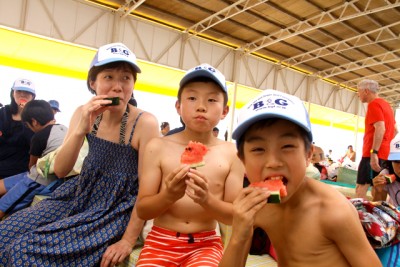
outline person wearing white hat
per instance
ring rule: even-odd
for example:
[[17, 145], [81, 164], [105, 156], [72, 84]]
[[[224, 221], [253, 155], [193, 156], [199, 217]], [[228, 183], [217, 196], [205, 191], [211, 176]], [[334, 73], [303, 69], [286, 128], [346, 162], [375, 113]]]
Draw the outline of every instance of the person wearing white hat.
[[[244, 169], [236, 155], [236, 150], [234, 144], [217, 138], [213, 135], [213, 129], [228, 113], [229, 109], [227, 105], [228, 97], [225, 77], [221, 72], [212, 66], [205, 63], [188, 70], [180, 82], [175, 107], [185, 126], [182, 131], [160, 138], [155, 138], [148, 144], [144, 159], [144, 170], [140, 180], [140, 189], [137, 208], [139, 217], [146, 220], [154, 219], [154, 223], [146, 238], [137, 262], [136, 267], [153, 266], [198, 266], [217, 267], [223, 253], [223, 245], [220, 237], [216, 232], [217, 221], [230, 224], [232, 220], [232, 202], [243, 185]], [[206, 153], [203, 159], [202, 152]]]
[[390, 152], [387, 160], [384, 164], [385, 169], [380, 172], [380, 174], [373, 179], [373, 185], [376, 193], [372, 196], [374, 201], [386, 201], [389, 194], [389, 202], [395, 206], [400, 206], [400, 134], [397, 134], [393, 139], [390, 144]]
[[[381, 265], [362, 228], [356, 210], [347, 199], [331, 186], [305, 176], [307, 167], [313, 156], [312, 133], [309, 117], [303, 102], [297, 97], [275, 90], [265, 90], [243, 107], [238, 116], [238, 124], [233, 133], [239, 157], [245, 165], [246, 175], [251, 183], [249, 187], [243, 188], [233, 203], [233, 214], [232, 235], [219, 267], [245, 266], [252, 238], [253, 229], [260, 227], [267, 233], [277, 254], [278, 266], [362, 266], [377, 267]], [[267, 203], [273, 190], [280, 195], [280, 203]], [[353, 253], [356, 247], [357, 253]]]
[[25, 104], [35, 98], [36, 94], [33, 82], [27, 79], [21, 78], [14, 81], [10, 94], [11, 101], [10, 105], [6, 105], [0, 109], [0, 179], [4, 178], [28, 171], [30, 140], [34, 133], [21, 122], [21, 115]]
[[87, 80], [88, 90], [95, 95], [85, 104], [77, 108], [71, 119], [68, 132], [62, 145], [55, 158], [54, 171], [59, 178], [66, 176], [73, 167], [85, 138], [87, 138], [89, 150], [79, 175], [66, 181], [54, 191], [51, 197], [36, 205], [17, 212], [0, 224], [0, 265], [9, 266], [17, 266], [21, 262], [28, 262], [33, 266], [51, 265], [56, 266], [115, 266], [122, 262], [131, 252], [145, 222], [137, 217], [135, 205], [138, 189], [138, 178], [142, 170], [143, 152], [149, 140], [158, 136], [158, 122], [155, 116], [129, 104], [137, 78], [137, 73], [141, 72], [135, 56], [127, 46], [121, 43], [111, 43], [99, 48], [90, 66]]

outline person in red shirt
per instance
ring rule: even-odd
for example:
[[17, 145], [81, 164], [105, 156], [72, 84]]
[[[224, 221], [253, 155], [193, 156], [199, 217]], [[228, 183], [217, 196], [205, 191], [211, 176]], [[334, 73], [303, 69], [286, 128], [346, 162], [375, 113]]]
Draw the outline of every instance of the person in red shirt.
[[365, 132], [363, 142], [362, 158], [358, 168], [356, 190], [357, 197], [366, 199], [366, 193], [372, 183], [373, 177], [377, 176], [381, 170], [382, 162], [388, 158], [390, 147], [390, 142], [397, 131], [394, 116], [394, 112], [391, 107], [390, 104], [383, 99], [378, 97], [379, 86], [377, 81], [365, 79], [358, 83], [358, 96], [361, 102], [368, 104], [365, 120]]

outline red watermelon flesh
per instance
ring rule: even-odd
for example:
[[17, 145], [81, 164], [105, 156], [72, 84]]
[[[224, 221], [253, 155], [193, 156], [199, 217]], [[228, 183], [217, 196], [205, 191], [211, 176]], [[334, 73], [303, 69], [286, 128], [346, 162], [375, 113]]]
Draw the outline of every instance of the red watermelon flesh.
[[393, 174], [389, 174], [384, 176], [386, 180], [387, 185], [388, 184], [392, 183], [396, 181], [396, 176]]
[[194, 168], [196, 167], [200, 167], [205, 165], [205, 163], [203, 159], [204, 155], [206, 154], [208, 150], [206, 146], [199, 142], [196, 142], [190, 141], [187, 146], [186, 146], [184, 151], [181, 156], [181, 163], [184, 164], [190, 164], [190, 167]]
[[268, 199], [268, 203], [280, 203], [281, 199], [281, 197], [285, 197], [287, 196], [287, 192], [286, 187], [283, 182], [282, 179], [276, 178], [278, 179], [271, 179], [263, 181], [251, 183], [250, 186], [255, 187], [260, 187], [267, 188], [271, 193], [270, 197]]

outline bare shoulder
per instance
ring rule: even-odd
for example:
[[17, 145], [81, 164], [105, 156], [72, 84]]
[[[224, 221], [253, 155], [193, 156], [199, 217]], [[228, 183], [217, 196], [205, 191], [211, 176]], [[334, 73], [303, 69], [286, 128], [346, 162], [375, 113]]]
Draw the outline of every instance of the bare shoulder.
[[152, 138], [147, 145], [148, 149], [155, 151], [161, 151], [165, 146], [166, 142], [167, 141], [163, 139], [165, 138], [159, 137], [154, 137], [156, 138]]
[[357, 212], [355, 208], [352, 204], [347, 198], [334, 188], [329, 185], [325, 184], [316, 180], [321, 199], [321, 216], [320, 216], [322, 224], [326, 226], [328, 231], [339, 228], [340, 225], [344, 225], [343, 222], [347, 222], [351, 221], [358, 220]]
[[130, 119], [136, 121], [137, 119], [137, 124], [141, 126], [141, 127], [146, 126], [152, 127], [156, 126], [156, 127], [158, 131], [158, 121], [156, 117], [153, 114], [143, 110], [142, 110], [135, 107], [131, 108], [132, 112], [131, 113]]
[[237, 151], [236, 147], [234, 143], [222, 140], [218, 140], [217, 144], [216, 144], [215, 148], [228, 154], [231, 154], [236, 156], [237, 152]]

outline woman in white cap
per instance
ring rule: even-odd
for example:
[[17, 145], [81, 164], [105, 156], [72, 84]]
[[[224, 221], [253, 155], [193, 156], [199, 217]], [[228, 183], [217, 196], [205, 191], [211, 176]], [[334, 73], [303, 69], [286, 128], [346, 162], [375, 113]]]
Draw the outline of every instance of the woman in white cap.
[[17, 174], [28, 171], [30, 140], [33, 134], [31, 130], [22, 123], [21, 118], [21, 114], [26, 103], [34, 99], [36, 94], [34, 85], [30, 80], [24, 79], [16, 79], [10, 93], [11, 103], [0, 109], [0, 179], [2, 179]]
[[34, 206], [15, 213], [0, 224], [0, 266], [19, 266], [23, 264], [33, 266], [114, 266], [121, 262], [130, 254], [144, 223], [137, 216], [135, 205], [138, 189], [138, 178], [141, 172], [141, 165], [144, 149], [149, 140], [158, 136], [158, 122], [155, 116], [129, 104], [137, 76], [141, 71], [137, 64], [135, 55], [122, 43], [112, 43], [99, 48], [90, 66], [87, 82], [88, 88], [95, 96], [76, 110], [71, 119], [69, 129], [62, 146], [55, 160], [55, 172], [58, 177], [64, 177], [73, 167], [84, 139], [88, 138], [89, 152], [84, 161], [80, 175], [68, 180], [55, 190], [51, 197], [40, 202]]

